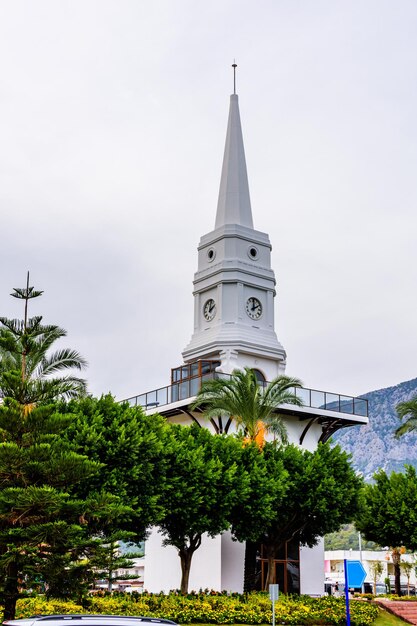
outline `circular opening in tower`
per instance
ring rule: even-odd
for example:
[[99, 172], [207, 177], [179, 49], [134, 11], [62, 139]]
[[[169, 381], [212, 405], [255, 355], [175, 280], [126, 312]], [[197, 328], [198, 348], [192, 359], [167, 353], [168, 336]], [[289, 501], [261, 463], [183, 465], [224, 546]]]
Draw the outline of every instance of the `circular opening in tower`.
[[256, 260], [258, 258], [259, 254], [258, 250], [256, 247], [252, 246], [248, 248], [248, 256], [252, 259]]
[[209, 262], [212, 262], [214, 260], [216, 253], [214, 249], [215, 248], [210, 248], [207, 253], [207, 258]]

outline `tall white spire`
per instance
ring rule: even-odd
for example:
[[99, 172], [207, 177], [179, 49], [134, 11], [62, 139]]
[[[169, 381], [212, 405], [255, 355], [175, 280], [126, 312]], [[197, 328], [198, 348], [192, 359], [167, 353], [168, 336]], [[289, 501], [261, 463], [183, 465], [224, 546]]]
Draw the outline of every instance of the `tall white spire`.
[[238, 224], [253, 229], [253, 223], [249, 190], [245, 156], [238, 101], [238, 97], [235, 93], [230, 96], [230, 106], [226, 139], [219, 195], [215, 226], [215, 230], [227, 224]]
[[271, 265], [271, 245], [267, 234], [254, 230], [237, 94], [235, 88], [230, 100], [230, 108], [216, 220], [214, 231], [202, 236], [198, 248], [198, 269], [194, 276], [194, 331], [190, 341], [182, 353], [185, 363], [193, 363], [200, 359], [219, 361], [218, 371], [230, 374], [235, 368], [251, 367], [262, 373], [266, 380], [272, 380], [285, 371], [286, 354], [274, 331], [274, 301], [276, 280]]

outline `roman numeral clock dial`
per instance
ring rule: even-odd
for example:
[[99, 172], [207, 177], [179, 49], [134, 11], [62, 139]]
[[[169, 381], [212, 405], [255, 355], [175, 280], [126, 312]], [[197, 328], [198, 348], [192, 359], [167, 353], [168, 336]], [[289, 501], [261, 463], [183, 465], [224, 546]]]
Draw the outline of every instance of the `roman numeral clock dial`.
[[249, 297], [246, 303], [246, 312], [249, 317], [254, 320], [258, 320], [261, 317], [262, 313], [262, 305], [261, 303], [258, 299], [254, 297]]
[[203, 313], [204, 317], [207, 321], [212, 321], [216, 314], [216, 304], [214, 300], [210, 299], [205, 302], [203, 309]]

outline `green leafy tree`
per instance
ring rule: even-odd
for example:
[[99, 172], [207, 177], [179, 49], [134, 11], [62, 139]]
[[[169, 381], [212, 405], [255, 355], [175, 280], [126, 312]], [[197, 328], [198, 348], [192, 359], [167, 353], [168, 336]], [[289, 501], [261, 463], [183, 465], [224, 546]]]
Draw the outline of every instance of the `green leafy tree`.
[[50, 355], [49, 350], [55, 341], [66, 334], [56, 326], [42, 326], [42, 317], [28, 318], [28, 302], [42, 293], [29, 286], [29, 275], [26, 288], [13, 290], [12, 296], [24, 301], [24, 320], [0, 319], [0, 396], [3, 400], [0, 406], [0, 570], [3, 574], [4, 619], [13, 619], [20, 586], [24, 583], [25, 577], [39, 561], [40, 550], [46, 561], [55, 549], [69, 549], [68, 541], [83, 535], [88, 516], [94, 508], [85, 500], [73, 498], [69, 492], [72, 486], [100, 470], [98, 464], [62, 445], [62, 434], [71, 419], [69, 415], [60, 415], [50, 403], [56, 397], [69, 396], [84, 392], [86, 382], [70, 375], [56, 378], [55, 373], [74, 367], [81, 369], [85, 361], [73, 350], [61, 350]]
[[208, 430], [195, 425], [186, 428], [179, 426], [172, 426], [175, 436], [175, 446], [168, 452], [169, 466], [166, 484], [163, 494], [163, 501], [165, 512], [159, 524], [164, 540], [164, 544], [174, 546], [178, 551], [181, 563], [181, 592], [187, 594], [192, 557], [201, 544], [203, 534], [207, 533], [212, 538], [229, 528], [232, 512], [242, 500], [246, 500], [250, 495], [251, 487], [249, 473], [244, 471], [240, 460], [243, 448], [240, 440], [230, 436], [213, 436]]
[[412, 561], [403, 561], [400, 563], [400, 567], [401, 571], [403, 571], [407, 579], [407, 594], [409, 597], [410, 593], [410, 580], [412, 572], [415, 570], [415, 564], [414, 557]]
[[391, 549], [394, 566], [395, 580], [395, 593], [401, 596], [400, 569], [401, 552], [399, 546], [403, 546], [412, 551], [417, 551], [417, 514], [415, 506], [417, 499], [417, 481], [416, 470], [410, 466], [406, 466], [404, 473], [392, 473], [389, 477], [382, 469], [374, 475], [375, 483], [364, 485], [360, 511], [357, 515], [355, 523], [357, 528], [369, 539], [386, 546], [394, 546]]
[[120, 567], [121, 561], [115, 541], [127, 539], [137, 542], [144, 540], [150, 527], [157, 525], [164, 512], [163, 492], [166, 485], [173, 444], [173, 430], [163, 417], [156, 415], [147, 416], [140, 407], [132, 407], [127, 403], [118, 403], [108, 394], [98, 399], [87, 397], [61, 404], [60, 410], [73, 414], [72, 422], [66, 432], [67, 443], [78, 453], [84, 454], [102, 465], [100, 473], [77, 485], [72, 493], [82, 498], [95, 495], [99, 498], [102, 492], [116, 494], [120, 505], [124, 507], [122, 515], [111, 515], [106, 518], [100, 518], [95, 525], [89, 524], [98, 541], [89, 552], [88, 559], [84, 572], [87, 581], [91, 579], [91, 571], [96, 579], [100, 576], [107, 580], [111, 589], [114, 578], [114, 571]]
[[250, 592], [256, 588], [257, 566], [256, 558], [258, 550], [259, 530], [266, 527], [275, 519], [276, 511], [281, 505], [288, 489], [289, 477], [284, 465], [279, 451], [270, 449], [270, 454], [263, 454], [255, 442], [242, 447], [240, 462], [242, 466], [239, 471], [247, 472], [249, 483], [249, 489], [232, 510], [231, 518], [231, 526], [232, 538], [245, 543], [244, 592]]
[[[278, 412], [278, 408], [284, 403], [299, 405], [303, 404], [295, 394], [296, 388], [301, 386], [301, 382], [297, 379], [281, 376], [266, 386], [259, 382], [252, 368], [246, 368], [242, 370], [235, 370], [230, 377], [213, 379], [205, 382], [200, 390], [192, 407], [202, 409], [204, 413], [209, 419], [221, 415], [229, 418], [229, 425], [233, 419], [236, 424], [245, 435], [247, 442], [255, 442], [261, 449], [265, 442], [265, 436], [267, 429], [283, 442], [287, 442], [287, 432], [282, 419]], [[254, 542], [245, 537], [244, 591], [251, 591], [255, 583], [257, 546]], [[243, 537], [239, 529], [238, 534]], [[277, 495], [282, 492], [278, 490]]]
[[370, 572], [373, 583], [373, 592], [375, 596], [376, 594], [376, 585], [381, 576], [383, 572], [383, 564], [379, 561], [371, 561], [370, 564]]
[[280, 376], [265, 386], [259, 383], [254, 372], [250, 367], [243, 370], [235, 370], [229, 378], [217, 378], [204, 382], [191, 408], [202, 408], [208, 418], [224, 415], [235, 421], [238, 427], [244, 431], [250, 441], [254, 441], [263, 446], [265, 431], [272, 432], [281, 442], [287, 442], [287, 433], [282, 418], [279, 414], [279, 407], [286, 403], [299, 406], [303, 404], [300, 398], [296, 396], [296, 390], [303, 384], [298, 379], [285, 376]]
[[67, 441], [77, 453], [86, 455], [91, 459], [103, 465], [100, 474], [94, 475], [77, 486], [76, 494], [83, 498], [93, 494], [109, 493], [116, 494], [121, 504], [125, 507], [125, 515], [108, 519], [105, 526], [100, 519], [100, 524], [97, 528], [103, 539], [119, 530], [128, 531], [132, 540], [137, 542], [145, 539], [150, 526], [156, 525], [164, 512], [162, 495], [172, 455], [173, 431], [164, 418], [158, 415], [147, 416], [140, 407], [130, 407], [128, 403], [118, 403], [108, 394], [98, 399], [90, 397], [73, 400], [61, 406], [59, 410], [71, 413], [73, 418], [65, 434]]
[[395, 430], [395, 437], [398, 438], [409, 432], [413, 432], [417, 430], [417, 396], [410, 400], [399, 403], [396, 407], [397, 414], [400, 420], [406, 420]]
[[318, 539], [327, 533], [339, 528], [342, 522], [350, 521], [358, 510], [361, 480], [355, 473], [349, 462], [349, 456], [340, 450], [339, 446], [332, 447], [328, 444], [320, 444], [314, 452], [303, 450], [293, 445], [285, 446], [277, 450], [272, 444], [265, 444], [264, 454], [273, 472], [273, 467], [277, 462], [282, 462], [288, 476], [285, 494], [276, 509], [274, 519], [262, 529], [258, 539], [264, 546], [268, 562], [267, 586], [276, 582], [274, 562], [280, 549], [286, 542], [296, 539], [300, 544], [311, 547], [317, 544]]

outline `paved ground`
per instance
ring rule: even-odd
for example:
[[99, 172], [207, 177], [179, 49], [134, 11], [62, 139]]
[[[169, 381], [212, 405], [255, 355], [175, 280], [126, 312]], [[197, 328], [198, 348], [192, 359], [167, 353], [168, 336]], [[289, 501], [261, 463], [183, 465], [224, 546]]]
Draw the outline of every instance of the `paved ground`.
[[377, 605], [378, 604], [398, 617], [413, 625], [417, 626], [417, 602], [411, 601], [397, 601], [381, 598], [376, 601]]

